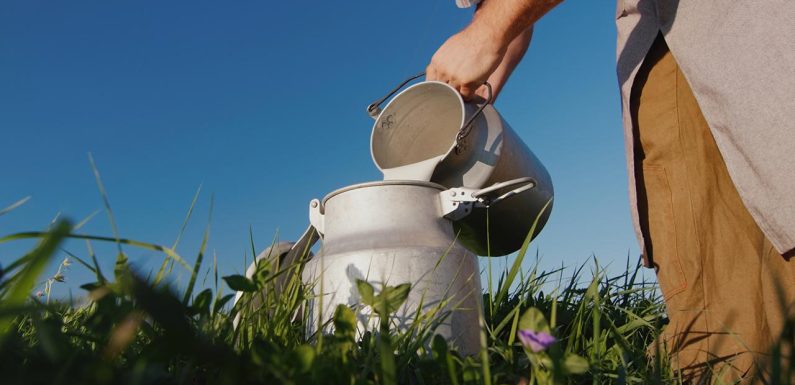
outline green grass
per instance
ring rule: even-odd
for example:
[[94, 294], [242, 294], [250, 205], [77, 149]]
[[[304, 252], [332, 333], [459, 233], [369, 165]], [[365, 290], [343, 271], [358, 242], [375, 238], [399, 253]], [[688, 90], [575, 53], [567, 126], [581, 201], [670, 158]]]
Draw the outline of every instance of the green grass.
[[[0, 289], [0, 369], [4, 384], [30, 383], [142, 383], [238, 384], [242, 383], [449, 384], [517, 384], [524, 378], [543, 383], [642, 383], [657, 370], [645, 355], [645, 348], [658, 333], [661, 309], [652, 286], [634, 281], [631, 275], [608, 278], [600, 271], [590, 284], [578, 285], [581, 269], [576, 270], [568, 284], [547, 295], [540, 290], [551, 274], [532, 271], [515, 275], [506, 272], [496, 284], [496, 295], [484, 294], [484, 338], [489, 348], [479, 357], [462, 357], [427, 329], [402, 334], [390, 332], [388, 323], [381, 322], [380, 332], [357, 335], [353, 313], [347, 308], [336, 309], [333, 333], [326, 335], [305, 335], [305, 319], [296, 316], [310, 295], [295, 273], [297, 266], [286, 267], [283, 271], [272, 271], [265, 265], [251, 280], [241, 276], [224, 277], [224, 284], [248, 292], [236, 306], [232, 308], [231, 291], [222, 284], [216, 289], [204, 288], [192, 294], [204, 258], [197, 258], [195, 265], [184, 268], [192, 274], [188, 286], [180, 293], [158, 281], [143, 278], [130, 268], [124, 253], [118, 252], [113, 273], [102, 272], [96, 260], [104, 256], [69, 257], [93, 272], [96, 279], [83, 285], [89, 300], [78, 305], [31, 295], [65, 238], [89, 239], [159, 249], [146, 243], [73, 234], [70, 223], [62, 220], [49, 231], [18, 234], [3, 238], [0, 242], [33, 237], [41, 238], [39, 245], [26, 255], [6, 265]], [[546, 353], [551, 357], [575, 354], [588, 358], [588, 372], [557, 377], [531, 370], [531, 358], [514, 338], [526, 309], [537, 309], [549, 319], [551, 329], [560, 341]], [[405, 296], [406, 285], [399, 288], [396, 303], [382, 306], [372, 297], [369, 304], [382, 313], [393, 312]], [[279, 296], [270, 295], [275, 276], [293, 274]], [[172, 249], [163, 247], [165, 261], [182, 259]], [[255, 309], [245, 304], [256, 298], [262, 305]], [[240, 317], [240, 327], [233, 328], [233, 318]]]
[[[668, 365], [664, 351], [654, 342], [665, 325], [664, 308], [655, 286], [639, 279], [639, 266], [627, 264], [626, 272], [611, 277], [595, 260], [585, 266], [548, 272], [520, 269], [528, 247], [524, 246], [512, 265], [493, 282], [490, 273], [483, 301], [481, 336], [486, 348], [477, 356], [461, 356], [443, 339], [432, 334], [433, 321], [442, 314], [418, 314], [417, 327], [401, 333], [391, 329], [387, 317], [382, 318], [377, 332], [357, 333], [355, 317], [351, 309], [338, 307], [327, 334], [307, 335], [304, 307], [312, 292], [300, 282], [301, 263], [279, 267], [265, 260], [251, 279], [241, 276], [218, 277], [217, 260], [208, 267], [204, 250], [209, 234], [209, 226], [192, 266], [175, 251], [180, 236], [171, 248], [125, 239], [116, 234], [112, 237], [82, 235], [68, 220], [60, 220], [46, 231], [13, 234], [0, 238], [0, 243], [35, 238], [40, 242], [28, 253], [13, 260], [4, 260], [0, 281], [0, 383], [5, 384], [519, 384], [674, 384], [681, 383]], [[68, 260], [93, 272], [94, 279], [82, 285], [87, 298], [71, 302], [49, 297], [49, 289]], [[360, 283], [364, 304], [380, 314], [392, 313], [406, 297], [408, 286], [385, 288], [377, 295]], [[121, 245], [163, 252], [163, 263], [154, 278], [146, 278], [131, 268]], [[558, 339], [547, 351], [532, 353], [517, 341], [517, 331], [522, 329], [544, 330]], [[71, 254], [50, 278], [45, 278], [46, 266], [62, 253], [60, 247], [67, 238], [87, 240], [86, 255]], [[175, 266], [191, 275], [185, 288], [178, 290], [166, 284]], [[108, 242], [118, 244], [116, 255], [95, 255], [90, 242]], [[97, 260], [110, 257], [116, 260], [112, 273], [101, 270]], [[197, 278], [205, 270], [212, 278], [208, 288]], [[233, 307], [233, 291], [246, 292]], [[280, 276], [286, 282], [276, 295], [275, 284]], [[788, 368], [777, 368], [780, 378], [786, 378]], [[20, 202], [0, 211], [0, 216], [17, 207]]]

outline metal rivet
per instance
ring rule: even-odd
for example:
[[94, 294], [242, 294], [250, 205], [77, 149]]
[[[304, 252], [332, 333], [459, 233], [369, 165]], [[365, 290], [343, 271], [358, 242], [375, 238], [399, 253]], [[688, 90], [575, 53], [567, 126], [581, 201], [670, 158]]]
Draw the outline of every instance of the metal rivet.
[[451, 191], [451, 196], [456, 196], [456, 192], [455, 191]]
[[316, 201], [312, 201], [311, 203], [311, 207], [314, 208], [316, 208], [318, 206], [318, 202]]

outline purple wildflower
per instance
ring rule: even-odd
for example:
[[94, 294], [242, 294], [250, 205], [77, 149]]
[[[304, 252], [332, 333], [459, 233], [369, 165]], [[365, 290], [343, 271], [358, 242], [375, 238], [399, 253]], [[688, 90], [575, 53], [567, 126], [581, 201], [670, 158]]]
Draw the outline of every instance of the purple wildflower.
[[535, 353], [545, 350], [554, 343], [556, 342], [556, 338], [548, 333], [544, 332], [539, 332], [526, 329], [517, 331], [518, 336], [523, 345]]

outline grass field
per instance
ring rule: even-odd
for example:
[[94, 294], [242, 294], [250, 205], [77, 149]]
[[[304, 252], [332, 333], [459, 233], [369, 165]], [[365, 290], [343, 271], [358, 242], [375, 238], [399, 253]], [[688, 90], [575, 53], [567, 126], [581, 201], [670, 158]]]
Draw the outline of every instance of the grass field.
[[[476, 384], [676, 384], [681, 382], [669, 367], [664, 349], [655, 342], [666, 322], [664, 307], [655, 286], [639, 279], [639, 266], [629, 265], [624, 273], [609, 277], [595, 260], [587, 266], [550, 272], [521, 270], [528, 243], [496, 280], [484, 282], [481, 339], [485, 347], [477, 356], [461, 356], [442, 338], [433, 336], [432, 321], [403, 332], [394, 332], [386, 315], [375, 332], [358, 333], [352, 310], [344, 307], [337, 308], [328, 332], [307, 335], [305, 314], [299, 311], [310, 297], [297, 275], [301, 264], [279, 268], [264, 262], [252, 278], [236, 275], [219, 278], [216, 266], [205, 266], [206, 236], [192, 265], [170, 248], [121, 238], [79, 235], [71, 222], [62, 219], [43, 232], [17, 233], [0, 238], [0, 243], [38, 238], [38, 244], [26, 254], [14, 260], [3, 260], [0, 275], [0, 379], [2, 384]], [[55, 258], [63, 258], [62, 243], [69, 238], [84, 239], [86, 243], [107, 242], [119, 244], [113, 271], [101, 271], [98, 259], [114, 256], [95, 256], [90, 246], [84, 255], [68, 255], [54, 272], [45, 271]], [[51, 285], [63, 280], [62, 269], [69, 265], [90, 270], [95, 279], [82, 285], [86, 298], [71, 302], [50, 298]], [[131, 267], [121, 245], [157, 250], [164, 255], [162, 268], [145, 277]], [[392, 313], [405, 297], [407, 286], [381, 288], [378, 295], [364, 296], [363, 306], [370, 306], [381, 315]], [[178, 290], [167, 284], [173, 268], [189, 271], [190, 280]], [[273, 294], [277, 276], [288, 278], [279, 295]], [[210, 278], [209, 288], [196, 283], [205, 272]], [[241, 300], [233, 305], [233, 292], [245, 292]], [[248, 306], [255, 299], [262, 305]]]

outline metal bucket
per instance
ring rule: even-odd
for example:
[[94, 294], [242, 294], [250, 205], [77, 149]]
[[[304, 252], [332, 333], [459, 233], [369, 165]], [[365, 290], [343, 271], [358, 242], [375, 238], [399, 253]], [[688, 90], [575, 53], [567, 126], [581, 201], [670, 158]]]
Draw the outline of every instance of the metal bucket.
[[475, 354], [480, 348], [478, 316], [481, 306], [481, 292], [480, 277], [476, 256], [457, 242], [451, 222], [443, 216], [445, 207], [450, 207], [452, 200], [448, 199], [443, 203], [445, 188], [435, 183], [412, 181], [383, 181], [350, 186], [330, 193], [323, 201], [313, 200], [310, 205], [310, 221], [322, 238], [322, 246], [318, 254], [308, 262], [303, 271], [303, 282], [312, 287], [314, 298], [306, 310], [310, 334], [331, 318], [337, 305], [341, 304], [353, 307], [357, 315], [360, 331], [377, 330], [378, 318], [370, 308], [362, 305], [356, 283], [357, 279], [366, 280], [378, 291], [385, 285], [395, 286], [405, 283], [412, 284], [408, 298], [391, 320], [398, 329], [405, 330], [416, 322], [418, 314], [437, 313], [436, 320], [443, 319], [434, 332], [448, 339], [464, 354]]
[[551, 179], [544, 166], [490, 103], [490, 98], [479, 104], [465, 103], [458, 92], [447, 84], [434, 81], [417, 83], [400, 92], [380, 111], [380, 105], [418, 75], [409, 79], [384, 97], [368, 106], [368, 111], [375, 120], [371, 137], [371, 154], [374, 162], [384, 175], [384, 180], [405, 179], [434, 182], [449, 188], [458, 187], [477, 189], [507, 181], [528, 177], [534, 180], [535, 188], [529, 188], [499, 207], [475, 208], [473, 213], [454, 223], [455, 230], [460, 231], [459, 239], [468, 248], [479, 255], [501, 256], [519, 250], [535, 222], [533, 237], [541, 231], [549, 216], [553, 191]]

